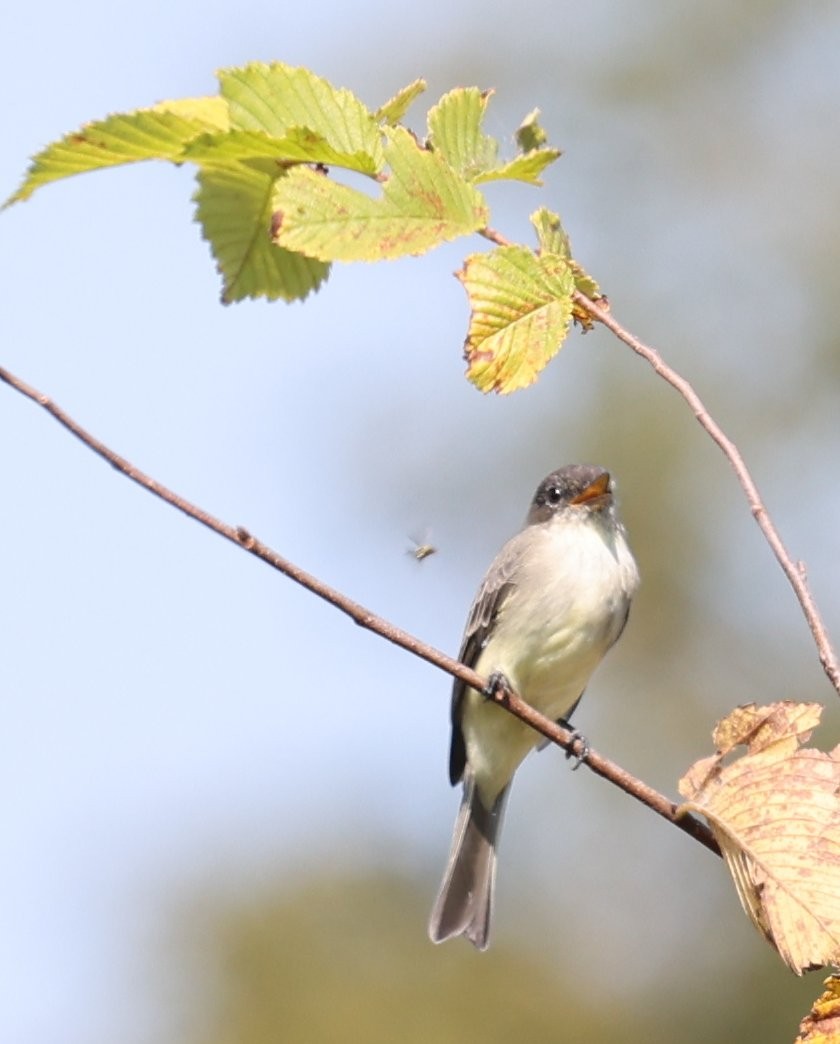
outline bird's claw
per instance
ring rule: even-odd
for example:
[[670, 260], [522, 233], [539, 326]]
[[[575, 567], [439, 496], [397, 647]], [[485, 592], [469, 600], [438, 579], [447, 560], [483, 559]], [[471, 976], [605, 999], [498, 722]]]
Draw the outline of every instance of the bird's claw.
[[[566, 760], [574, 759], [574, 763], [572, 766], [572, 771], [576, 771], [588, 758], [591, 752], [591, 748], [588, 739], [580, 732], [577, 729], [571, 728], [571, 743], [580, 743], [580, 750], [576, 753], [570, 749], [566, 750]], [[569, 726], [564, 722], [564, 728]]]
[[482, 694], [488, 699], [494, 700], [500, 691], [506, 690], [511, 692], [511, 686], [509, 681], [503, 672], [499, 670], [494, 670], [490, 675]]

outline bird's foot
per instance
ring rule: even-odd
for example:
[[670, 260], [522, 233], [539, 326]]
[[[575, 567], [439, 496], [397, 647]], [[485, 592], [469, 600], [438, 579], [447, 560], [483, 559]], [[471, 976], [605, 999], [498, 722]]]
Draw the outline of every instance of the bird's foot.
[[557, 723], [571, 733], [571, 743], [581, 744], [578, 753], [571, 750], [566, 750], [566, 760], [574, 759], [574, 763], [572, 766], [572, 771], [576, 771], [588, 758], [591, 752], [590, 744], [587, 738], [578, 730], [570, 725], [566, 719], [560, 718]]
[[494, 670], [490, 675], [482, 694], [488, 699], [494, 700], [500, 691], [512, 691], [512, 687], [506, 675], [501, 670]]

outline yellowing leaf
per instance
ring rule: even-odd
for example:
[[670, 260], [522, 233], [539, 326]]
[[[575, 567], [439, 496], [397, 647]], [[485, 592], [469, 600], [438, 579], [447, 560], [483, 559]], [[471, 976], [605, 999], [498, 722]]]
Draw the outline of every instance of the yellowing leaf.
[[574, 285], [571, 271], [564, 259], [553, 255], [538, 257], [524, 247], [506, 246], [488, 253], [470, 256], [458, 276], [467, 291], [471, 308], [470, 326], [465, 346], [465, 357], [468, 363], [467, 376], [480, 390], [507, 393], [530, 384], [562, 345], [568, 331], [572, 313], [571, 295]]
[[498, 153], [498, 142], [481, 129], [486, 108], [491, 92], [481, 92], [476, 87], [458, 88], [447, 93], [428, 113], [429, 141], [432, 147], [440, 153], [449, 165], [469, 180], [495, 167]]
[[381, 128], [374, 116], [351, 91], [336, 87], [304, 67], [292, 67], [279, 62], [268, 64], [255, 62], [242, 67], [223, 70], [219, 73], [221, 94], [229, 103], [232, 128], [265, 132], [273, 138], [282, 139], [294, 128], [304, 128], [318, 135], [338, 153], [350, 155], [362, 153], [368, 156], [373, 170], [379, 170], [383, 162]]
[[305, 298], [311, 290], [318, 288], [328, 275], [329, 265], [273, 245], [270, 238], [271, 197], [275, 178], [244, 166], [229, 164], [225, 166], [204, 168], [198, 175], [199, 188], [196, 194], [197, 210], [196, 216], [210, 245], [224, 281], [222, 301], [228, 303], [251, 297], [292, 300]]
[[[540, 254], [556, 254], [566, 259], [573, 274], [576, 289], [590, 299], [603, 305], [606, 301], [597, 283], [571, 255], [571, 244], [568, 236], [563, 228], [559, 215], [545, 208], [540, 208], [530, 218], [537, 234]], [[585, 331], [591, 329], [593, 324], [589, 313], [577, 304], [573, 302], [573, 318]]]
[[825, 980], [826, 991], [815, 1002], [809, 1014], [801, 1021], [799, 1034], [793, 1044], [840, 1044], [840, 977], [831, 976]]
[[420, 147], [409, 132], [400, 127], [386, 129], [385, 158], [391, 172], [384, 180], [382, 197], [376, 199], [307, 168], [295, 168], [275, 185], [272, 207], [275, 242], [288, 249], [325, 260], [370, 261], [420, 254], [444, 242], [478, 230], [487, 223], [487, 212], [481, 195], [449, 167], [440, 156]]
[[[720, 846], [746, 913], [797, 975], [811, 967], [840, 962], [840, 765], [837, 749], [829, 754], [802, 746], [820, 720], [820, 705], [783, 702], [764, 707], [749, 705], [738, 709], [716, 726], [717, 753], [696, 763], [680, 782], [680, 793], [687, 798], [685, 809], [699, 812], [707, 818]], [[748, 749], [738, 760], [725, 764], [722, 759], [741, 744]]]
[[[23, 184], [5, 205], [25, 200], [40, 186], [56, 180], [92, 170], [151, 159], [179, 160], [186, 144], [202, 134], [215, 129], [212, 120], [222, 119], [217, 106], [199, 107], [198, 102], [210, 103], [211, 99], [189, 99], [194, 112], [204, 111], [204, 116], [195, 115], [188, 117], [161, 107], [112, 116], [104, 120], [89, 123], [38, 153], [33, 159]], [[165, 106], [179, 107], [174, 103], [161, 103]]]
[[375, 117], [378, 121], [392, 126], [398, 123], [403, 118], [413, 101], [426, 90], [427, 85], [425, 80], [418, 79], [402, 89], [377, 110]]

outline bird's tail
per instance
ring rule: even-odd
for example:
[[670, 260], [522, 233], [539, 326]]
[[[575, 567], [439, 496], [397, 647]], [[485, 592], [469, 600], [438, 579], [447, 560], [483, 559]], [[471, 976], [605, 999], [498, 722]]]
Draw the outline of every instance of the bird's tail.
[[429, 936], [437, 944], [461, 934], [482, 951], [488, 947], [496, 866], [496, 847], [506, 801], [508, 788], [503, 790], [489, 811], [482, 804], [473, 775], [467, 770], [464, 780], [463, 795], [454, 830], [450, 854], [441, 886], [430, 917]]

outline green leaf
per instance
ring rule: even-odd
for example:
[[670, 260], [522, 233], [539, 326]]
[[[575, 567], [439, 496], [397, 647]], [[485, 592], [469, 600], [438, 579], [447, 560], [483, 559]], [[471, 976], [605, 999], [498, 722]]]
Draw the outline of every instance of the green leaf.
[[270, 238], [271, 198], [275, 178], [239, 164], [203, 168], [198, 175], [199, 188], [194, 198], [197, 203], [196, 218], [202, 226], [204, 238], [208, 240], [223, 278], [223, 303], [229, 303], [249, 297], [288, 300], [303, 299], [326, 279], [330, 266], [273, 245]]
[[225, 100], [218, 95], [198, 98], [189, 98], [168, 100], [151, 107], [149, 111], [169, 112], [187, 119], [197, 120], [207, 127], [220, 131], [230, 130], [230, 116], [228, 106]]
[[476, 87], [458, 88], [447, 93], [428, 113], [429, 142], [455, 170], [470, 180], [496, 167], [499, 143], [481, 130], [487, 104], [492, 92], [481, 92]]
[[322, 260], [371, 261], [421, 254], [448, 240], [477, 231], [487, 223], [488, 215], [481, 194], [454, 172], [441, 156], [421, 147], [406, 129], [398, 127], [386, 130], [385, 157], [391, 172], [383, 181], [383, 196], [375, 199], [355, 189], [336, 183], [321, 173], [298, 166], [276, 184], [272, 202], [275, 242], [287, 248]]
[[538, 121], [540, 109], [535, 109], [526, 116], [515, 133], [517, 143], [522, 153], [527, 153], [545, 146], [548, 139], [547, 134]]
[[221, 94], [229, 103], [232, 127], [240, 130], [263, 131], [273, 138], [282, 139], [294, 128], [304, 128], [319, 136], [337, 152], [345, 155], [364, 154], [369, 157], [372, 171], [380, 170], [383, 163], [381, 129], [374, 116], [350, 90], [337, 88], [306, 68], [289, 66], [279, 62], [268, 64], [255, 62], [243, 67], [223, 70], [219, 74]]
[[[569, 263], [574, 279], [576, 289], [585, 296], [596, 302], [606, 300], [601, 292], [599, 285], [576, 260], [570, 258]], [[582, 322], [588, 330], [591, 326], [591, 320], [586, 312], [586, 320], [581, 320], [576, 305], [575, 310], [575, 318]]]
[[478, 175], [474, 179], [475, 183], [482, 183], [494, 180], [518, 180], [538, 186], [543, 184], [540, 176], [546, 167], [558, 159], [561, 154], [560, 150], [549, 148], [532, 151], [516, 157], [510, 161]]
[[540, 174], [562, 154], [558, 149], [535, 147], [506, 162], [498, 162], [498, 141], [482, 132], [482, 124], [491, 92], [481, 92], [475, 87], [454, 89], [444, 96], [439, 103], [430, 110], [428, 120], [430, 145], [439, 151], [451, 166], [469, 180], [477, 184], [498, 180], [517, 180], [541, 186]]
[[413, 101], [426, 90], [427, 85], [425, 80], [417, 79], [396, 93], [393, 97], [377, 110], [375, 117], [379, 122], [393, 126], [402, 120]]
[[[5, 205], [28, 199], [36, 189], [48, 183], [83, 172], [129, 163], [153, 159], [179, 161], [185, 145], [200, 135], [215, 128], [211, 120], [221, 120], [221, 110], [216, 106], [209, 105], [212, 99], [185, 100], [196, 114], [203, 110], [206, 115], [185, 117], [178, 112], [159, 107], [111, 116], [104, 120], [86, 124], [78, 131], [49, 146], [34, 157], [23, 184]], [[177, 103], [162, 103], [163, 106], [173, 105], [178, 108]]]
[[372, 158], [363, 151], [351, 154], [338, 152], [320, 135], [306, 128], [294, 127], [283, 138], [275, 138], [262, 131], [231, 130], [225, 133], [202, 135], [186, 147], [183, 154], [184, 158], [193, 162], [218, 164], [239, 161], [276, 176], [286, 165], [303, 162], [337, 166], [371, 175], [376, 173]]
[[563, 258], [552, 255], [538, 257], [526, 248], [518, 246], [500, 247], [488, 254], [479, 254], [468, 257], [463, 270], [458, 273], [470, 300], [471, 316], [465, 351], [468, 378], [482, 392], [495, 391], [503, 394], [529, 385], [560, 348], [567, 334], [572, 316], [573, 277], [568, 265]]
[[568, 235], [563, 228], [559, 215], [543, 207], [533, 213], [530, 218], [532, 224], [536, 230], [540, 252], [546, 254], [554, 254], [567, 259], [571, 258], [571, 247]]

